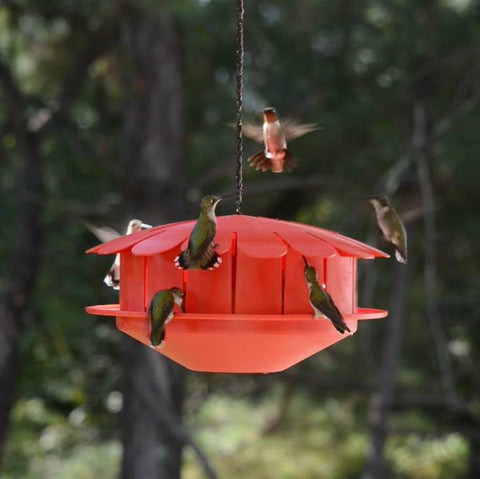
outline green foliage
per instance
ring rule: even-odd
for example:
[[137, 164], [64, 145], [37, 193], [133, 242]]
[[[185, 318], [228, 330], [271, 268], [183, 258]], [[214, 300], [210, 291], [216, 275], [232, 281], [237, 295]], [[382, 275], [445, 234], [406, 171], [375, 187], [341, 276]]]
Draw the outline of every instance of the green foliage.
[[[324, 178], [317, 186], [278, 188], [280, 178], [245, 169], [245, 213], [295, 220], [333, 229], [384, 248], [365, 200], [379, 188], [379, 182], [406, 152], [411, 142], [414, 84], [426, 69], [432, 68], [431, 112], [436, 124], [456, 111], [457, 105], [478, 95], [480, 16], [478, 1], [444, 0], [440, 2], [406, 1], [246, 0], [245, 117], [258, 122], [260, 108], [274, 104], [282, 115], [320, 123], [323, 129], [294, 142], [291, 148], [301, 161], [291, 178]], [[101, 280], [113, 258], [85, 257], [83, 251], [97, 242], [83, 227], [82, 220], [121, 228], [126, 218], [119, 217], [122, 187], [122, 114], [127, 94], [122, 77], [127, 68], [119, 37], [92, 66], [69, 118], [59, 120], [41, 150], [46, 164], [46, 205], [42, 220], [47, 236], [34, 298], [25, 315], [26, 332], [21, 336], [21, 377], [4, 472], [5, 479], [116, 477], [120, 453], [116, 423], [122, 400], [119, 388], [118, 334], [111, 320], [86, 316], [84, 305], [117, 302], [116, 294], [105, 287]], [[287, 415], [270, 435], [263, 428], [276, 416], [282, 399], [281, 374], [267, 378], [192, 375], [188, 383], [187, 424], [223, 478], [356, 478], [362, 471], [368, 449], [367, 409], [382, 350], [386, 321], [360, 325], [357, 335], [300, 364]], [[437, 206], [438, 305], [448, 340], [448, 352], [455, 368], [455, 384], [462, 398], [479, 413], [480, 309], [479, 216], [480, 190], [475, 183], [480, 174], [479, 109], [475, 106], [437, 141], [432, 167]], [[135, 6], [154, 15], [174, 14], [179, 18], [184, 47], [185, 145], [188, 173], [187, 196], [193, 210], [202, 194], [233, 190], [234, 132], [226, 125], [235, 118], [234, 75], [234, 2], [223, 0], [141, 1]], [[39, 123], [49, 111], [66, 76], [92, 32], [122, 22], [118, 2], [54, 0], [38, 2], [24, 0], [15, 2], [18, 8], [0, 7], [0, 58], [8, 63], [27, 102], [28, 116]], [[393, 478], [432, 479], [465, 477], [471, 455], [479, 454], [462, 419], [445, 417], [444, 413], [414, 406], [393, 412], [387, 453]], [[397, 389], [442, 398], [440, 378], [425, 310], [424, 265], [424, 228], [421, 215], [407, 226], [415, 235], [411, 246], [411, 275], [403, 349], [397, 377]], [[18, 143], [2, 98], [0, 105], [0, 199], [3, 225], [14, 225], [19, 210], [15, 179], [18, 169]], [[374, 270], [379, 276], [371, 307], [387, 307], [392, 287], [392, 263], [380, 260], [372, 265], [359, 265], [360, 302], [366, 277]], [[392, 199], [401, 213], [420, 207], [416, 168], [411, 164], [400, 178], [400, 187]], [[1, 292], [16, 235], [15, 228], [4, 227], [0, 244]], [[202, 477], [195, 455], [187, 450], [183, 477], [193, 479]], [[246, 156], [259, 147], [245, 139]], [[214, 176], [212, 172], [225, 163], [227, 172]], [[220, 215], [232, 213], [228, 205], [219, 206]]]

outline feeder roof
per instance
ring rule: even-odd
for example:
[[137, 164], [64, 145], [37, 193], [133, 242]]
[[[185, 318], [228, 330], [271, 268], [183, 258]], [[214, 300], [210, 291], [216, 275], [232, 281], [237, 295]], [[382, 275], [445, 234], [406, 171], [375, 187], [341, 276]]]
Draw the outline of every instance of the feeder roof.
[[[235, 237], [237, 248], [249, 256], [260, 258], [272, 258], [284, 256], [289, 246], [306, 257], [328, 257], [336, 255], [370, 259], [378, 257], [388, 258], [389, 255], [375, 248], [332, 231], [299, 223], [260, 217], [255, 217], [243, 215], [217, 216], [216, 251], [221, 254], [229, 250]], [[180, 246], [183, 250], [187, 245], [188, 239], [196, 220], [187, 221], [159, 226], [118, 238], [90, 249], [86, 252], [104, 255], [119, 253], [131, 249], [131, 253], [136, 256], [147, 256], [164, 253]]]

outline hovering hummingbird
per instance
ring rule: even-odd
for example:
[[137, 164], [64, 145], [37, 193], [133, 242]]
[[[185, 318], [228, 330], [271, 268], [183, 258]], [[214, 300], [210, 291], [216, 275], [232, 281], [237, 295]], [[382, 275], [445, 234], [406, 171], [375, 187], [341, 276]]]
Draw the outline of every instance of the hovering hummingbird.
[[202, 198], [200, 208], [200, 215], [190, 235], [187, 249], [177, 256], [174, 261], [176, 266], [181, 269], [194, 269], [211, 270], [221, 264], [222, 259], [216, 254], [214, 240], [216, 233], [216, 222], [215, 209], [217, 205], [223, 198], [218, 196], [209, 195]]
[[274, 108], [270, 107], [263, 110], [263, 127], [258, 126], [246, 123], [242, 126], [242, 131], [244, 135], [260, 143], [264, 143], [265, 149], [254, 154], [247, 159], [248, 163], [257, 170], [264, 172], [270, 170], [274, 173], [290, 172], [296, 165], [297, 159], [293, 157], [287, 147], [287, 142], [318, 129], [317, 124], [299, 124], [291, 120], [281, 124], [278, 113]]
[[177, 287], [158, 291], [153, 297], [149, 306], [148, 312], [151, 324], [150, 340], [152, 347], [161, 346], [163, 345], [165, 333], [164, 332], [165, 326], [174, 316], [173, 310], [175, 304], [182, 305], [184, 296], [183, 291]]
[[[102, 242], [107, 242], [122, 236], [119, 232], [107, 226], [101, 227], [97, 227], [87, 222], [84, 223], [88, 230], [93, 234]], [[120, 290], [120, 254], [117, 253], [113, 264], [106, 276], [104, 278], [104, 283], [108, 286], [116, 290]], [[129, 235], [144, 229], [150, 228], [153, 226], [145, 224], [140, 219], [131, 219], [127, 226], [125, 235]]]
[[319, 284], [315, 268], [309, 265], [304, 256], [303, 258], [305, 265], [304, 272], [309, 291], [309, 299], [314, 312], [314, 318], [324, 316], [331, 320], [334, 327], [343, 335], [346, 331], [351, 332], [349, 328], [345, 322], [343, 317], [329, 294], [326, 290], [324, 285]]
[[380, 195], [372, 198], [369, 201], [375, 209], [376, 217], [378, 225], [382, 232], [386, 240], [392, 243], [396, 247], [395, 256], [398, 262], [407, 263], [407, 234], [403, 223], [390, 201], [386, 195]]

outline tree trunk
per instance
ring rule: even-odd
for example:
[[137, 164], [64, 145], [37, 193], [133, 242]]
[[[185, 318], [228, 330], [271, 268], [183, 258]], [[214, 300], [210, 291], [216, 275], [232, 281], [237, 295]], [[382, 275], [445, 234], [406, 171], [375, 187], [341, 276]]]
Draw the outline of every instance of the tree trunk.
[[80, 91], [91, 64], [102, 52], [113, 36], [112, 27], [106, 27], [99, 30], [100, 35], [92, 33], [82, 52], [78, 56], [62, 82], [56, 102], [57, 109], [50, 112], [49, 117], [40, 128], [29, 127], [29, 119], [26, 114], [27, 110], [26, 96], [20, 91], [7, 63], [0, 60], [0, 88], [3, 94], [2, 103], [8, 111], [12, 132], [16, 137], [19, 167], [17, 174], [16, 190], [18, 202], [16, 223], [8, 226], [14, 229], [16, 234], [11, 256], [11, 261], [3, 280], [4, 288], [0, 293], [0, 463], [7, 438], [10, 413], [14, 404], [19, 365], [18, 338], [21, 332], [21, 322], [24, 311], [30, 303], [40, 263], [44, 236], [41, 220], [45, 199], [44, 176], [44, 163], [41, 153], [41, 145], [49, 133], [57, 116], [67, 117], [70, 109]]
[[10, 413], [14, 403], [18, 373], [18, 338], [20, 331], [20, 324], [23, 313], [30, 301], [38, 268], [43, 236], [40, 219], [43, 206], [44, 189], [43, 180], [43, 163], [39, 150], [39, 138], [28, 130], [23, 99], [7, 64], [0, 61], [0, 87], [3, 93], [3, 102], [6, 106], [12, 126], [12, 131], [16, 138], [18, 146], [17, 150], [19, 165], [17, 173], [16, 189], [18, 202], [17, 221], [10, 226], [16, 231], [16, 240], [13, 247], [9, 266], [3, 275], [4, 288], [0, 295], [0, 461], [3, 454], [7, 437]]
[[[28, 132], [25, 123], [18, 118], [15, 122], [15, 132], [19, 146], [18, 151], [20, 163], [18, 174], [17, 189], [19, 202], [18, 211], [18, 222], [13, 226], [17, 232], [15, 245], [11, 257], [10, 268], [4, 277], [5, 287], [0, 299], [0, 460], [3, 454], [7, 437], [10, 413], [14, 403], [17, 383], [19, 362], [18, 353], [18, 338], [21, 328], [21, 321], [23, 313], [30, 301], [38, 269], [43, 237], [40, 219], [43, 206], [43, 162], [39, 153], [38, 140], [34, 135]], [[18, 117], [22, 116], [24, 112], [19, 112]]]
[[[183, 209], [181, 199], [184, 181], [183, 158], [184, 129], [183, 124], [182, 57], [181, 38], [176, 19], [168, 15], [159, 18], [152, 12], [132, 9], [122, 22], [121, 34], [128, 62], [125, 79], [128, 95], [124, 116], [124, 196], [130, 217], [138, 217], [151, 224], [160, 224], [178, 219]], [[180, 477], [183, 443], [174, 426], [181, 426], [185, 376], [185, 369], [127, 337], [123, 337], [123, 388], [124, 406], [121, 418], [122, 440], [124, 449], [121, 470], [121, 479], [176, 479]]]
[[362, 479], [382, 479], [389, 476], [385, 473], [384, 448], [387, 436], [387, 428], [393, 394], [394, 384], [403, 333], [404, 310], [408, 288], [408, 266], [395, 262], [395, 272], [390, 303], [390, 314], [386, 322], [387, 331], [380, 366], [381, 368], [378, 389], [373, 395], [370, 403], [369, 420], [371, 432], [369, 455]]

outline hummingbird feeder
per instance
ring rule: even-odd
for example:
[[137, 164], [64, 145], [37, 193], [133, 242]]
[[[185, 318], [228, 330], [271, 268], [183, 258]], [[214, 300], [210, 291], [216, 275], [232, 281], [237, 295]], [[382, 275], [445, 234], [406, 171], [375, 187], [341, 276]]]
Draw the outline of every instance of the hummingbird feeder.
[[175, 305], [173, 320], [166, 325], [164, 343], [155, 350], [193, 371], [233, 373], [267, 373], [281, 371], [349, 336], [340, 334], [327, 318], [314, 318], [304, 274], [304, 258], [316, 269], [318, 280], [326, 285], [326, 289], [335, 302], [352, 334], [357, 330], [358, 321], [385, 317], [388, 311], [357, 307], [357, 260], [389, 256], [381, 251], [337, 233], [308, 225], [241, 214], [242, 188], [243, 0], [237, 0], [236, 90], [237, 96], [236, 215], [218, 217], [214, 242], [216, 252], [222, 259], [221, 266], [212, 270], [178, 270], [173, 261], [186, 247], [196, 221], [189, 221], [159, 226], [119, 238], [92, 248], [87, 252], [105, 255], [120, 254], [120, 272], [121, 282], [119, 303], [86, 307], [88, 314], [116, 317], [117, 328], [150, 347], [150, 323], [147, 312], [152, 296], [160, 290], [179, 286], [185, 293], [182, 309]]
[[146, 312], [151, 299], [158, 290], [178, 286], [185, 292], [184, 312], [176, 306], [175, 317], [165, 328], [165, 345], [158, 351], [189, 369], [197, 371], [240, 373], [265, 373], [281, 371], [347, 337], [338, 333], [328, 319], [314, 319], [303, 272], [304, 266], [302, 255], [316, 268], [319, 280], [323, 282], [343, 315], [352, 333], [356, 332], [358, 320], [385, 318], [387, 311], [357, 307], [357, 259], [370, 259], [389, 256], [374, 248], [331, 231], [297, 223], [243, 215], [217, 217], [216, 251], [222, 258], [222, 266], [211, 271], [192, 270], [184, 271], [175, 268], [174, 259], [185, 248], [195, 221], [190, 221], [155, 227], [99, 245], [87, 252], [103, 255], [121, 253], [121, 276], [120, 303], [87, 307], [87, 313], [105, 316], [115, 316], [118, 329], [149, 346], [150, 323]]

